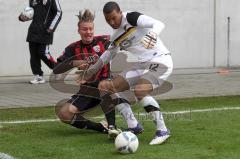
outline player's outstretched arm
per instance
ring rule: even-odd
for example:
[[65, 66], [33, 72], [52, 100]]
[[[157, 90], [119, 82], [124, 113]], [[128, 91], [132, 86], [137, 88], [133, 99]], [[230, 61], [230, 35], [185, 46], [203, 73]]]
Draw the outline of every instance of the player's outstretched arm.
[[89, 67], [86, 71], [82, 71], [78, 72], [79, 75], [76, 81], [80, 84], [84, 83], [90, 79], [95, 75], [102, 69], [104, 65], [109, 63], [116, 55], [116, 52], [117, 54], [119, 48], [114, 46], [110, 46], [100, 57], [97, 62]]
[[78, 68], [80, 70], [86, 70], [89, 66], [89, 64], [84, 60], [72, 60], [72, 58], [69, 58], [69, 59], [62, 62], [57, 62], [53, 70], [54, 75], [55, 74], [59, 74], [64, 73], [72, 69], [73, 68]]

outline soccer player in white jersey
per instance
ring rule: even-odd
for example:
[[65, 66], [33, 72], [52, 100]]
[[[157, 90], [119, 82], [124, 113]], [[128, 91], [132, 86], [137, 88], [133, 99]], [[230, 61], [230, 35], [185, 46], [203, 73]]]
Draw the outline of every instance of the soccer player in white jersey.
[[158, 102], [150, 95], [153, 90], [160, 87], [172, 72], [173, 66], [172, 59], [169, 50], [164, 45], [158, 36], [164, 27], [163, 23], [151, 17], [142, 14], [138, 12], [121, 12], [119, 5], [115, 2], [107, 2], [104, 6], [103, 11], [106, 21], [113, 29], [113, 33], [111, 39], [112, 44], [99, 59], [98, 62], [88, 68], [88, 70], [84, 72], [84, 77], [79, 77], [80, 82], [84, 82], [83, 78], [88, 79], [107, 63], [115, 57], [116, 53], [119, 53], [119, 50], [125, 50], [137, 57], [138, 61], [132, 68], [125, 70], [110, 81], [106, 80], [101, 81], [98, 87], [101, 90], [107, 90], [114, 93], [117, 92], [121, 92], [134, 88], [134, 93], [138, 101], [143, 105], [145, 110], [150, 114], [156, 126], [156, 132], [155, 136], [149, 144], [151, 145], [162, 144], [166, 139], [170, 137], [170, 132], [166, 127]]

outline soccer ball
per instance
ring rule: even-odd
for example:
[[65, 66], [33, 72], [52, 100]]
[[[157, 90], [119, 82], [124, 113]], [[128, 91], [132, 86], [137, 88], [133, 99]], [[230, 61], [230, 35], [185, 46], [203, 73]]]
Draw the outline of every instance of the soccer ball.
[[138, 150], [139, 143], [138, 139], [136, 135], [129, 131], [126, 131], [121, 133], [116, 137], [115, 142], [115, 146], [118, 152], [122, 153], [123, 154], [127, 154], [136, 152], [137, 148]]
[[30, 19], [32, 19], [34, 14], [34, 9], [32, 7], [26, 6], [28, 7], [25, 7], [22, 13], [23, 15]]

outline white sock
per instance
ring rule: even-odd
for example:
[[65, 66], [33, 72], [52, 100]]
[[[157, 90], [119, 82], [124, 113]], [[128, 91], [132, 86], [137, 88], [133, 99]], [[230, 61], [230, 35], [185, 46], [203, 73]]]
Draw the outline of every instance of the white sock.
[[[149, 113], [149, 114], [151, 117], [156, 126], [156, 130], [167, 131], [167, 130], [163, 117], [162, 113], [159, 111], [152, 111], [150, 112]], [[151, 106], [155, 107], [159, 109], [160, 107], [156, 100], [151, 96], [145, 96], [140, 102], [144, 107]]]
[[133, 128], [137, 126], [138, 122], [135, 117], [129, 104], [127, 103], [122, 103], [116, 106], [117, 109], [120, 113], [125, 121], [127, 122], [128, 128]]
[[162, 113], [159, 111], [152, 111], [154, 112], [149, 112], [149, 114], [153, 120], [154, 124], [155, 122], [156, 128], [157, 130], [166, 131], [167, 131], [167, 130], [163, 117]]

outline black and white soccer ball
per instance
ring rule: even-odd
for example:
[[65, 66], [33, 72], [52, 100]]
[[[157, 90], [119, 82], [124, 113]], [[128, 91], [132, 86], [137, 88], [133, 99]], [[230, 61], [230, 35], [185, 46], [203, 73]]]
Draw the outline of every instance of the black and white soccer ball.
[[34, 9], [31, 7], [27, 6], [27, 8], [26, 6], [22, 12], [23, 15], [30, 19], [32, 19], [34, 15]]
[[126, 131], [121, 133], [116, 137], [115, 142], [115, 146], [118, 152], [122, 153], [123, 154], [127, 154], [136, 152], [138, 148], [139, 144], [139, 143], [138, 139], [136, 135], [129, 131]]

